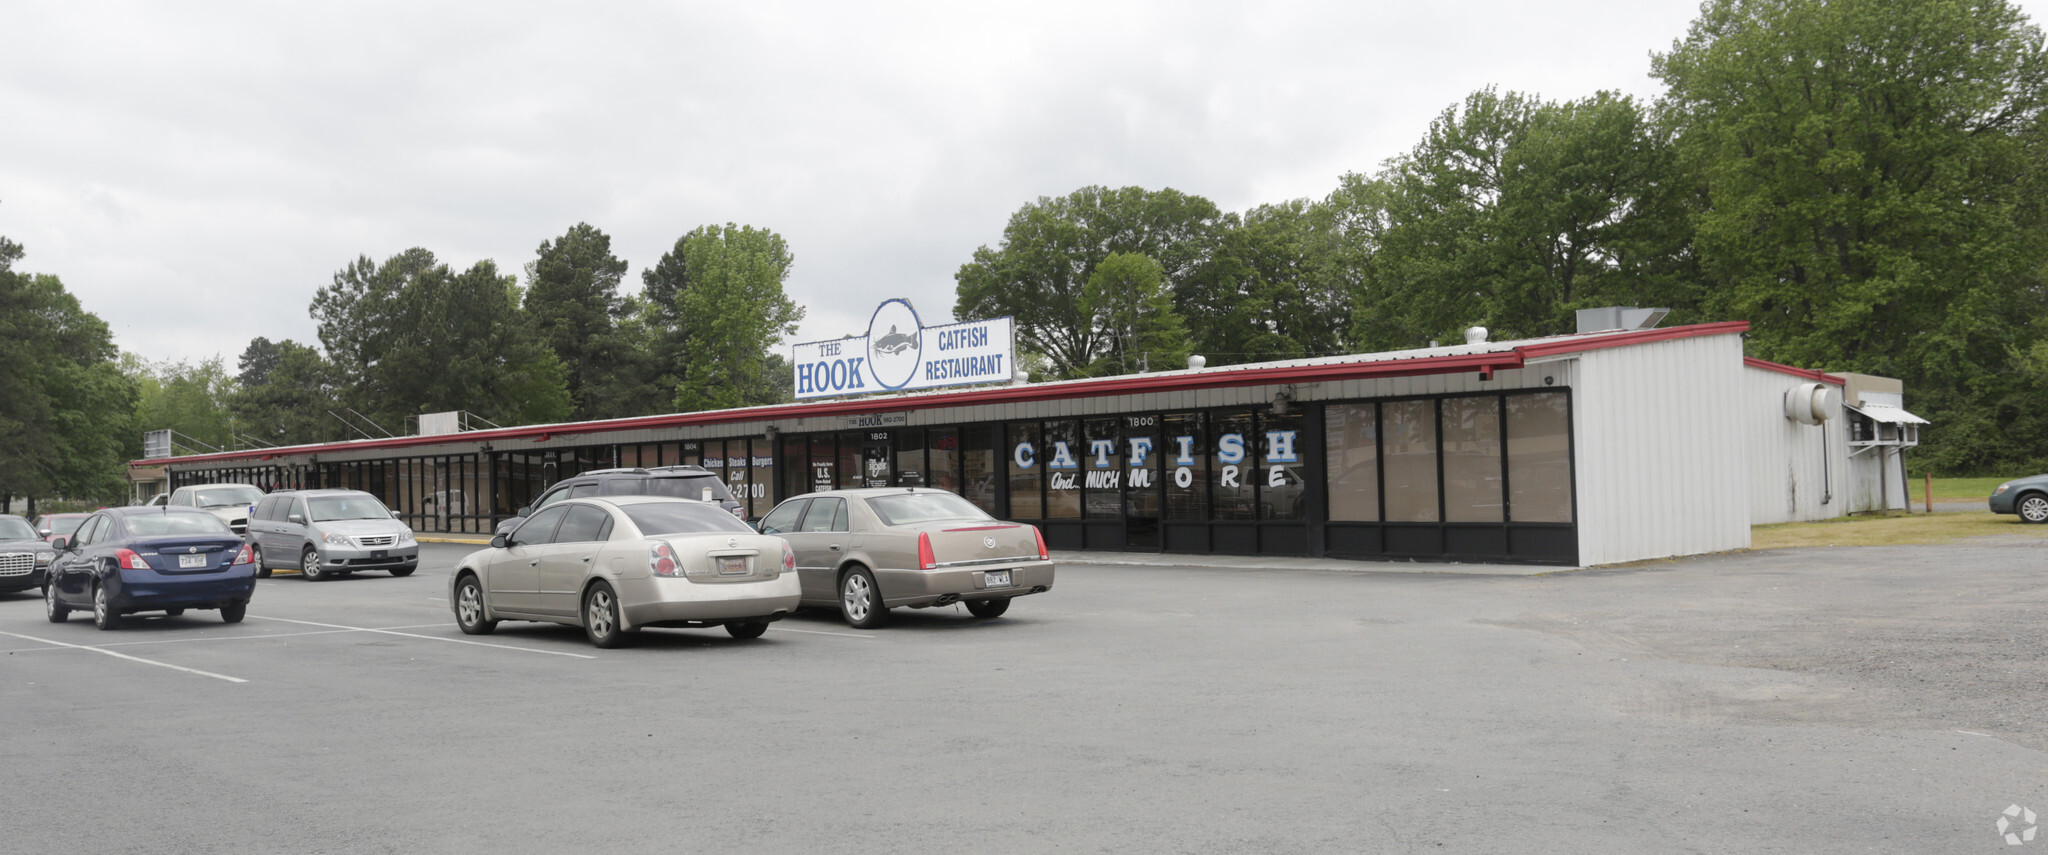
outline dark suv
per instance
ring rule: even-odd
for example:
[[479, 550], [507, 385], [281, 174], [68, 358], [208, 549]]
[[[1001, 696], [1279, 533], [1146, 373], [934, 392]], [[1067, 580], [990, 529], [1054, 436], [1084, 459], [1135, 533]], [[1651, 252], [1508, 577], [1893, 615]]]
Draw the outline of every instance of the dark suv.
[[596, 470], [585, 472], [552, 485], [529, 505], [520, 509], [517, 516], [497, 523], [494, 534], [508, 534], [526, 517], [538, 510], [562, 499], [590, 496], [656, 496], [713, 501], [740, 518], [745, 519], [744, 506], [733, 495], [719, 476], [702, 467], [692, 464], [648, 468], [627, 468]]

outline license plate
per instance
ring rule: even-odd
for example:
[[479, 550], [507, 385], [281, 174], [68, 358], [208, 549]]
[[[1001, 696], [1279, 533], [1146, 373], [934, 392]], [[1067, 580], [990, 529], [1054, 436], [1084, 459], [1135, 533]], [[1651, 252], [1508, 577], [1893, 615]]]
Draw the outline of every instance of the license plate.
[[201, 554], [187, 554], [178, 556], [180, 568], [201, 568], [207, 566], [208, 560], [208, 556]]
[[742, 556], [719, 557], [719, 573], [723, 575], [744, 574], [748, 572], [746, 558]]
[[985, 587], [1006, 587], [1011, 585], [1011, 571], [985, 571]]

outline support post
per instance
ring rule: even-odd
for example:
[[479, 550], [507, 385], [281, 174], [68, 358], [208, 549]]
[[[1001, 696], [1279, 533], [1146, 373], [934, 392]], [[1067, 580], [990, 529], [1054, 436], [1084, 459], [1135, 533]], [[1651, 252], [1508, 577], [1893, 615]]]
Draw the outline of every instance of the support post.
[[1923, 472], [1924, 486], [1924, 504], [1926, 512], [1932, 513], [1931, 476], [1931, 471], [1927, 472]]

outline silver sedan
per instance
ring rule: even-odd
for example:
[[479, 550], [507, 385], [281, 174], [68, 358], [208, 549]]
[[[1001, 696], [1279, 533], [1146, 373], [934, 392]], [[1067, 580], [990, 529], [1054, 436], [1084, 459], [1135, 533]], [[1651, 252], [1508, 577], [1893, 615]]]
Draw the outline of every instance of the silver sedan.
[[491, 547], [464, 557], [451, 577], [450, 603], [463, 633], [489, 634], [501, 620], [545, 621], [583, 627], [592, 643], [605, 648], [621, 646], [634, 632], [647, 627], [724, 627], [736, 639], [761, 637], [768, 625], [796, 609], [800, 594], [793, 551], [784, 540], [759, 534], [717, 504], [658, 497], [575, 498], [558, 502], [527, 518], [511, 533], [494, 537]]

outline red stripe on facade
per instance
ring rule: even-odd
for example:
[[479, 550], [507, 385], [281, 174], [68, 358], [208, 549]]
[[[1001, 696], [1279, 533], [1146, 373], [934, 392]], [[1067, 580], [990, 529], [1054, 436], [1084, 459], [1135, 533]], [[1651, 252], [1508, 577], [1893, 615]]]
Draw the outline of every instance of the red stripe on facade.
[[1744, 362], [1746, 366], [1839, 386], [1847, 386], [1845, 378], [1815, 370], [1805, 369], [1745, 356]]

